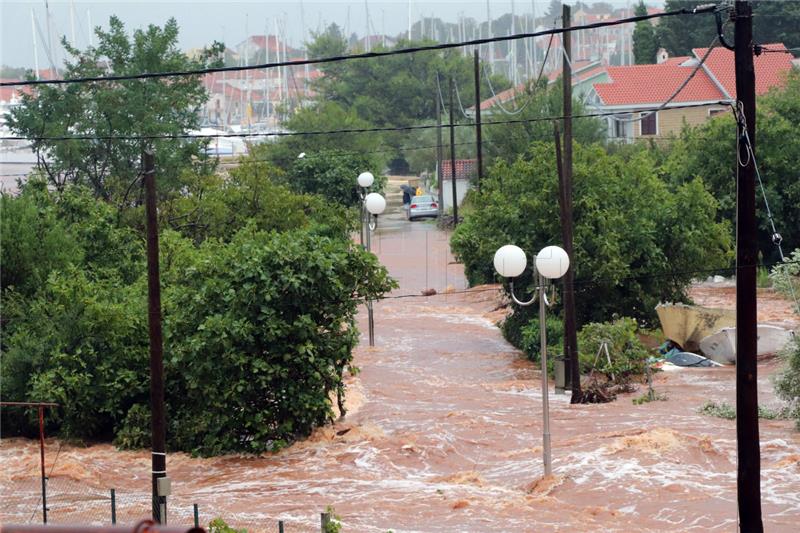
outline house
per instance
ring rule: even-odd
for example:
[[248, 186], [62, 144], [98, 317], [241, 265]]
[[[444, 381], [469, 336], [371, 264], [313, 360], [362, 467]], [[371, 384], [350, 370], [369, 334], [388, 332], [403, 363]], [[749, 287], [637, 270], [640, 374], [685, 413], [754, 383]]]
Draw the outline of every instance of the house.
[[[462, 203], [467, 191], [473, 187], [473, 180], [477, 175], [477, 159], [455, 159], [456, 200], [458, 205]], [[452, 208], [453, 203], [452, 172], [452, 165], [450, 159], [445, 159], [441, 161], [441, 185], [443, 192], [443, 205], [444, 209]]]
[[[628, 142], [642, 138], [657, 138], [679, 133], [684, 125], [700, 125], [710, 117], [730, 110], [726, 103], [736, 99], [734, 53], [722, 47], [713, 48], [695, 75], [669, 104], [656, 113], [646, 113], [645, 110], [661, 106], [676, 92], [696, 68], [707, 52], [707, 48], [694, 48], [692, 56], [668, 58], [661, 54], [659, 64], [607, 67], [608, 81], [594, 84], [587, 101], [590, 108], [597, 112], [614, 112], [616, 116], [606, 118], [609, 138]], [[792, 67], [790, 54], [772, 53], [754, 57], [757, 95], [765, 94], [771, 87], [779, 86]], [[783, 44], [768, 44], [767, 48], [787, 50]], [[686, 109], [686, 104], [699, 106]]]
[[[583, 101], [592, 92], [593, 84], [608, 80], [607, 69], [600, 61], [576, 60], [572, 64], [573, 70], [572, 75], [573, 97]], [[516, 86], [500, 92], [482, 101], [480, 105], [482, 117], [497, 114], [502, 114], [501, 106], [512, 112], [527, 100], [527, 81]], [[558, 69], [547, 75], [548, 84], [555, 84], [560, 78], [562, 70]], [[465, 111], [468, 116], [474, 116], [474, 105]], [[520, 101], [515, 103], [515, 99]]]

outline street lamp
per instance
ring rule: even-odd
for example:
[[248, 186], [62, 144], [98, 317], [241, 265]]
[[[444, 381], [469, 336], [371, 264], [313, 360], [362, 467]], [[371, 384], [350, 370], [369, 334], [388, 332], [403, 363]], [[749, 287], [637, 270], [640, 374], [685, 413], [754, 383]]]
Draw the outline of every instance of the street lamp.
[[[384, 212], [386, 206], [386, 202], [383, 196], [375, 192], [367, 193], [368, 188], [374, 183], [374, 177], [372, 173], [368, 172], [362, 172], [357, 178], [357, 182], [361, 189], [359, 195], [361, 199], [361, 204], [360, 208], [361, 216], [361, 244], [369, 253], [371, 250], [371, 232], [377, 227], [377, 216]], [[371, 300], [367, 298], [366, 303], [368, 314], [369, 346], [374, 346], [374, 328], [373, 305]]]
[[514, 302], [521, 306], [532, 305], [539, 295], [539, 320], [542, 379], [543, 431], [543, 449], [544, 471], [546, 476], [551, 474], [551, 453], [549, 419], [549, 408], [546, 343], [546, 307], [552, 305], [545, 294], [548, 280], [560, 278], [566, 273], [569, 267], [569, 258], [564, 250], [557, 246], [548, 246], [542, 249], [535, 258], [535, 272], [538, 283], [533, 296], [529, 301], [525, 302], [518, 300], [514, 293], [513, 278], [519, 276], [524, 271], [527, 264], [526, 255], [522, 249], [513, 245], [505, 245], [497, 250], [493, 260], [495, 269], [501, 276], [511, 278], [510, 284], [510, 293]]

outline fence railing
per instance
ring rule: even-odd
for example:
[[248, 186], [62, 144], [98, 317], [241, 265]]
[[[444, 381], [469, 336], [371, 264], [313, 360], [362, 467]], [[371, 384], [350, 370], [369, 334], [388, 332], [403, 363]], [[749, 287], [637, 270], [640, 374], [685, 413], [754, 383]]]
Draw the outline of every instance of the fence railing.
[[[67, 477], [59, 477], [47, 480], [47, 524], [65, 525], [102, 526], [124, 525], [131, 526], [151, 517], [152, 505], [150, 493], [120, 491], [116, 489], [99, 489]], [[271, 516], [255, 511], [244, 513], [232, 513], [215, 509], [213, 505], [196, 501], [188, 494], [174, 494], [168, 501], [166, 526], [184, 528], [199, 527], [211, 532], [225, 530], [214, 526], [222, 521], [234, 531], [252, 533], [287, 533], [314, 530], [318, 515], [320, 530], [324, 533], [331, 530], [331, 512], [309, 513], [308, 518]], [[41, 504], [41, 490], [35, 478], [4, 483], [3, 490], [4, 496], [0, 501], [0, 523], [31, 525], [43, 523], [43, 512]]]

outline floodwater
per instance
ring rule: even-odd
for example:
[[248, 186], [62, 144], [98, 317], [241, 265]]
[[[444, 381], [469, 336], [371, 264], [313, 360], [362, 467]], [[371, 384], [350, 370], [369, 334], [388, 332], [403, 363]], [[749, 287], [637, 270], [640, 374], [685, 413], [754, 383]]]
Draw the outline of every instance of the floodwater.
[[[174, 482], [170, 510], [173, 522], [189, 523], [192, 502], [198, 504], [203, 521], [217, 515], [251, 531], [277, 531], [277, 520], [286, 520], [287, 531], [319, 531], [319, 512], [332, 505], [348, 532], [415, 531], [727, 531], [736, 531], [736, 457], [735, 422], [699, 414], [697, 409], [708, 400], [735, 402], [734, 368], [688, 369], [655, 374], [655, 389], [667, 399], [638, 406], [631, 402], [641, 391], [602, 405], [569, 405], [568, 396], [550, 393], [553, 475], [544, 479], [541, 449], [541, 390], [538, 370], [504, 341], [494, 322], [501, 314], [496, 287], [480, 287], [464, 293], [464, 273], [449, 253], [446, 235], [429, 222], [404, 222], [393, 197], [373, 239], [373, 249], [401, 284], [394, 296], [419, 295], [423, 288], [437, 288], [437, 296], [389, 298], [375, 305], [376, 347], [370, 348], [364, 333], [354, 358], [362, 373], [350, 379], [347, 417], [277, 454], [257, 457], [232, 456], [202, 459], [178, 453], [168, 454], [168, 471]], [[149, 452], [117, 452], [109, 444], [79, 448], [48, 439], [48, 470], [52, 464], [50, 510], [51, 521], [109, 521], [107, 488], [116, 487], [121, 516], [128, 520], [148, 514]], [[761, 421], [762, 505], [766, 532], [795, 532], [800, 521], [800, 436], [789, 421]], [[4, 522], [40, 520], [37, 508], [38, 442], [8, 438], [0, 447], [2, 499], [0, 517]], [[759, 367], [760, 403], [776, 404], [769, 377], [779, 366], [774, 359]], [[367, 332], [366, 313], [359, 314], [360, 330]]]

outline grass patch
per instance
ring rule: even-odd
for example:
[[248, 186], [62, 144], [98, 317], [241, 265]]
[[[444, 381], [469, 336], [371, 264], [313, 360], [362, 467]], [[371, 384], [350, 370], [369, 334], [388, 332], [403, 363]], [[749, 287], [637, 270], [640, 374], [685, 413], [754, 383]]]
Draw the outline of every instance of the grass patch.
[[[726, 402], [721, 402], [707, 401], [699, 410], [700, 413], [711, 416], [732, 420], [736, 419], [736, 407]], [[790, 410], [788, 407], [774, 408], [758, 405], [758, 415], [759, 419], [774, 420], [790, 419]]]

